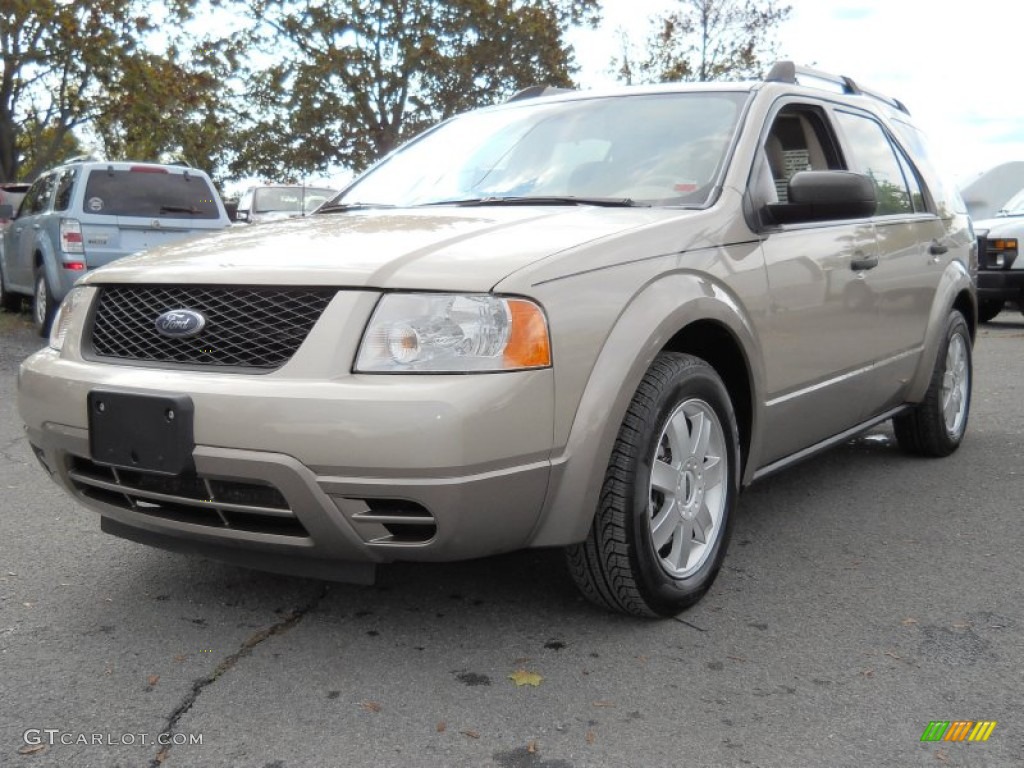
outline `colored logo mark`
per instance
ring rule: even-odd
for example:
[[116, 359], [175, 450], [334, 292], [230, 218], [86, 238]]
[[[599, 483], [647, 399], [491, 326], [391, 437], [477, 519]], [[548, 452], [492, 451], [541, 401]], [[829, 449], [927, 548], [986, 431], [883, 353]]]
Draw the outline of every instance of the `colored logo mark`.
[[998, 721], [930, 721], [919, 740], [933, 742], [940, 741], [968, 741], [983, 742], [988, 740]]

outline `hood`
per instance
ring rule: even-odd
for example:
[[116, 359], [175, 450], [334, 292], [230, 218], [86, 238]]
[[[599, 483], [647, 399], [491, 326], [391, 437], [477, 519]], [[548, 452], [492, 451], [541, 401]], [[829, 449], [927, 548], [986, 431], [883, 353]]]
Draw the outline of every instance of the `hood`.
[[372, 210], [325, 214], [238, 228], [145, 252], [119, 261], [87, 275], [83, 283], [111, 282], [306, 285], [466, 291], [487, 291], [506, 276], [534, 262], [585, 243], [689, 213], [679, 209], [507, 206], [503, 207]]
[[1017, 215], [995, 217], [972, 222], [975, 233], [980, 236], [986, 236], [990, 238], [994, 236], [1013, 237], [1024, 237], [1024, 216]]

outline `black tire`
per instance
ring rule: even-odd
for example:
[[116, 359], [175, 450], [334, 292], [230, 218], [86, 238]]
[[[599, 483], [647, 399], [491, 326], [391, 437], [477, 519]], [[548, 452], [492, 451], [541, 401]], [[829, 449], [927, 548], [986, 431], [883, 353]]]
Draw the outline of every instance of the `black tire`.
[[[909, 412], [893, 418], [894, 431], [900, 448], [910, 454], [931, 457], [944, 457], [955, 451], [962, 441], [967, 427], [973, 381], [973, 371], [970, 333], [965, 319], [959, 311], [953, 310], [948, 318], [944, 336], [937, 355], [930, 384], [923, 400]], [[953, 415], [949, 419], [944, 407], [948, 402]]]
[[[739, 445], [734, 410], [726, 388], [714, 369], [701, 359], [680, 353], [661, 353], [647, 371], [629, 407], [611, 455], [593, 525], [585, 542], [567, 548], [567, 563], [578, 588], [593, 603], [612, 610], [640, 616], [671, 616], [698, 602], [710, 588], [722, 564], [731, 531], [733, 511], [739, 487]], [[682, 436], [700, 446], [693, 433], [670, 432], [671, 424], [695, 431], [697, 423], [709, 425], [703, 449], [675, 451]], [[675, 483], [675, 494], [663, 494], [654, 487], [654, 464], [665, 465]], [[674, 532], [658, 549], [655, 545], [653, 527], [660, 516]], [[694, 556], [672, 571], [677, 536], [680, 550]], [[659, 524], [662, 539], [668, 529]], [[696, 525], [704, 527], [699, 537]]]
[[41, 266], [36, 270], [35, 279], [35, 287], [33, 299], [33, 323], [40, 336], [48, 336], [57, 307], [44, 270]]
[[0, 309], [9, 312], [20, 312], [24, 297], [20, 294], [15, 293], [7, 290], [2, 266], [0, 266]]
[[988, 299], [981, 299], [978, 304], [978, 321], [982, 323], [990, 322], [993, 319], [1001, 312], [1005, 304], [1004, 300]]

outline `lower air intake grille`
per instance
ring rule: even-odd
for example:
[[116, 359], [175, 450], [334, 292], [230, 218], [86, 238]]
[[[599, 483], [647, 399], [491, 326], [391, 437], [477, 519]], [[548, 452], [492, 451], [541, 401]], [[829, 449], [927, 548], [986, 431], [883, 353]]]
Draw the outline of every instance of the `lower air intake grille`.
[[152, 517], [210, 527], [289, 536], [308, 537], [307, 531], [291, 510], [282, 494], [274, 486], [248, 481], [243, 482], [209, 478], [193, 474], [170, 476], [101, 466], [87, 459], [73, 457], [69, 473], [73, 486], [84, 497]]
[[[91, 339], [92, 355], [103, 358], [191, 367], [217, 366], [268, 371], [278, 368], [293, 356], [336, 293], [335, 289], [198, 286], [112, 286], [101, 286], [92, 326]], [[157, 317], [174, 310], [190, 310], [203, 316], [205, 323], [197, 334], [183, 337], [165, 336], [156, 329]]]

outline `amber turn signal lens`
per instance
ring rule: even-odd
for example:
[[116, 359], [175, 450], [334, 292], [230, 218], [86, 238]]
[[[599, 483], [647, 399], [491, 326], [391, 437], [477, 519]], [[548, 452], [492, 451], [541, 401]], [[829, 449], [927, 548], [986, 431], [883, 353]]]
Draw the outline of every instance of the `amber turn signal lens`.
[[551, 360], [550, 341], [546, 321], [542, 311], [536, 304], [525, 300], [509, 299], [508, 305], [511, 316], [511, 328], [508, 342], [504, 351], [504, 363], [506, 368], [531, 368], [550, 366]]

